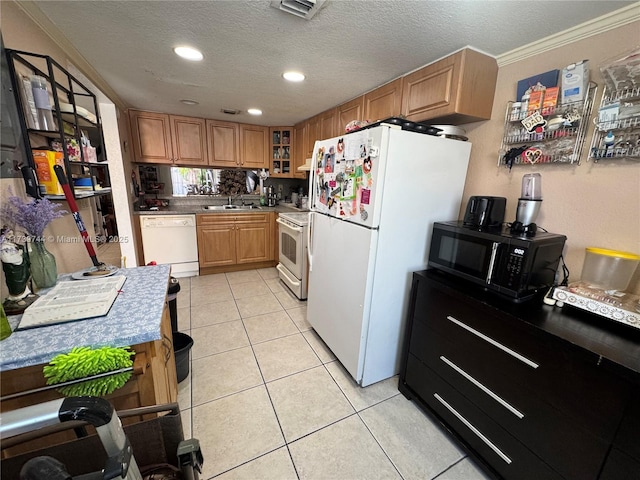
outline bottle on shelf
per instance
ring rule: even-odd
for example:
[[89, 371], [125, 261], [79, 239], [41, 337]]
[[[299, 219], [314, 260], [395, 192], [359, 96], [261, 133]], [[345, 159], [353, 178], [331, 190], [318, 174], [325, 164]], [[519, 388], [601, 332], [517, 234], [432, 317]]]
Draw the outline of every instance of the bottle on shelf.
[[514, 102], [511, 107], [510, 120], [513, 121], [518, 120], [520, 116], [521, 106], [521, 102]]
[[53, 131], [57, 130], [53, 117], [47, 87], [47, 81], [44, 77], [37, 75], [31, 75], [30, 79], [33, 96], [37, 113], [37, 118], [40, 130], [46, 130]]
[[521, 105], [520, 110], [521, 108], [521, 111], [526, 113], [528, 110], [530, 94], [524, 94], [522, 97]]

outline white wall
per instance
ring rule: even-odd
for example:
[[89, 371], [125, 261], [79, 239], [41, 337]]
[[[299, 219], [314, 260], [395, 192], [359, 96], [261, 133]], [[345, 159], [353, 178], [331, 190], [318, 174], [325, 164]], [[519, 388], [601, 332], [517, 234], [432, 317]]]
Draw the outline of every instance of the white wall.
[[[590, 118], [580, 165], [550, 165], [516, 166], [510, 171], [504, 167], [497, 167], [499, 149], [504, 128], [504, 115], [508, 100], [515, 100], [517, 81], [553, 69], [559, 69], [578, 60], [589, 59], [591, 78], [599, 85], [592, 118], [596, 115], [603, 89], [603, 84], [598, 65], [640, 44], [640, 21], [575, 42], [500, 68], [491, 120], [465, 126], [473, 146], [464, 194], [463, 207], [470, 195], [494, 195], [507, 197], [506, 221], [513, 222], [523, 174], [540, 171], [542, 178], [543, 203], [537, 223], [551, 232], [565, 234], [568, 238], [564, 255], [571, 273], [570, 281], [579, 280], [586, 247], [593, 246], [640, 253], [640, 162], [604, 161], [595, 164], [587, 159], [594, 128]], [[640, 293], [640, 268], [628, 290]]]
[[125, 170], [125, 165], [120, 144], [121, 140], [118, 129], [118, 113], [114, 104], [100, 103], [100, 110], [103, 127], [106, 155], [108, 159], [110, 176], [112, 187], [112, 193], [120, 243], [121, 255], [127, 258], [127, 266], [137, 266], [137, 256], [131, 220], [132, 205], [128, 200], [129, 196], [128, 190], [130, 175]]

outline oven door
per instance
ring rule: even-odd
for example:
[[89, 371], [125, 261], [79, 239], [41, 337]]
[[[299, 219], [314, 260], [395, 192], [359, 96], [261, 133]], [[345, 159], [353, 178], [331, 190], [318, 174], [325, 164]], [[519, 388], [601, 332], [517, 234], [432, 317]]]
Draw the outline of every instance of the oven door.
[[304, 271], [304, 255], [306, 254], [304, 249], [305, 235], [304, 227], [291, 225], [278, 218], [277, 221], [279, 225], [279, 261], [284, 266], [298, 279], [302, 279]]

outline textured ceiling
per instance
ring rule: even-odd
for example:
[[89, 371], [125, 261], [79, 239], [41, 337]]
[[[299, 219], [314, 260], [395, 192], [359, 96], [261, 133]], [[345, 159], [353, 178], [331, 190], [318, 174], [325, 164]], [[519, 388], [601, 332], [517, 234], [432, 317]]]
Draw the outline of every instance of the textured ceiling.
[[[633, 3], [621, 1], [418, 0], [327, 0], [322, 9], [309, 21], [285, 13], [270, 7], [270, 0], [142, 1], [47, 1], [34, 2], [128, 105], [140, 109], [266, 125], [290, 125], [350, 99], [467, 45], [496, 56]], [[173, 46], [187, 44], [198, 48], [206, 55], [202, 63], [183, 61], [172, 52]], [[299, 85], [283, 81], [280, 74], [290, 68], [307, 74], [307, 80]], [[245, 110], [253, 107], [263, 109], [263, 117], [248, 116]], [[242, 115], [230, 116], [219, 112], [222, 108], [243, 110]], [[181, 98], [196, 100], [200, 105], [186, 106], [180, 103]]]

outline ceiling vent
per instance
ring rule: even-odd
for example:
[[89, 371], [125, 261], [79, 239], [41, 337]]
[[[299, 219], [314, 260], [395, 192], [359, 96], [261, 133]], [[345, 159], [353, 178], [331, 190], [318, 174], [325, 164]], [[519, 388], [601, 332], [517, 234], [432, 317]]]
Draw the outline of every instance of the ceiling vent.
[[317, 11], [321, 9], [326, 0], [271, 0], [270, 4], [272, 7], [302, 18], [309, 20], [315, 15]]
[[237, 115], [241, 113], [241, 110], [230, 109], [226, 109], [224, 108], [220, 110], [222, 113], [230, 115]]

